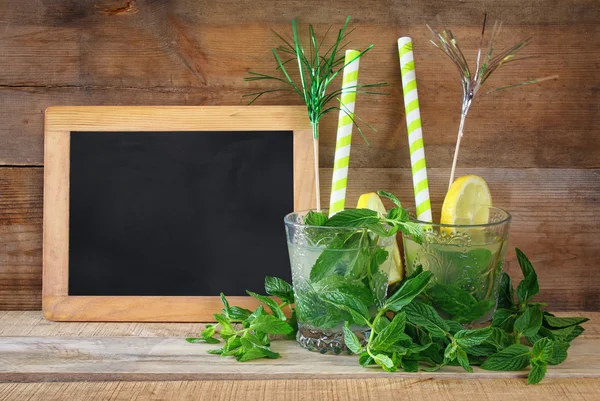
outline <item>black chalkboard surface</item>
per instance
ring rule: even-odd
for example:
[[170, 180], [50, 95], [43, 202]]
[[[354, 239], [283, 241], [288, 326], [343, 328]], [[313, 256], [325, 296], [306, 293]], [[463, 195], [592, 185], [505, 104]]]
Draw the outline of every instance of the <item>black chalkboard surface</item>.
[[290, 269], [282, 217], [294, 209], [293, 154], [293, 131], [202, 131], [198, 132], [71, 132], [70, 145], [69, 256], [68, 295], [196, 296], [217, 295], [222, 291], [227, 295], [246, 295], [245, 289], [264, 293], [264, 275], [271, 275], [290, 280]]

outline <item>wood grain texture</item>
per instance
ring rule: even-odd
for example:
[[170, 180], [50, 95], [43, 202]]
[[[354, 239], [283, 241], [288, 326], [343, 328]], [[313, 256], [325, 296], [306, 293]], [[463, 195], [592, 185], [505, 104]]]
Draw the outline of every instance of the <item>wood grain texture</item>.
[[[518, 246], [530, 257], [539, 274], [541, 289], [540, 299], [547, 301], [552, 310], [600, 310], [600, 270], [596, 268], [600, 238], [600, 170], [554, 169], [459, 169], [458, 175], [471, 173], [480, 175], [488, 181], [496, 205], [508, 209], [513, 215], [506, 269], [516, 279], [521, 278], [513, 247]], [[0, 172], [0, 195], [0, 246], [2, 250], [0, 268], [0, 309], [41, 309], [41, 211], [42, 195], [41, 168], [2, 168]], [[361, 193], [383, 189], [397, 193], [406, 204], [410, 204], [413, 197], [410, 171], [406, 169], [353, 169], [349, 171], [348, 205], [353, 206]], [[431, 195], [434, 210], [439, 210], [444, 195], [448, 174], [448, 169], [429, 169]], [[328, 201], [332, 169], [321, 169], [322, 201]]]
[[[227, 380], [328, 379], [417, 377], [421, 378], [460, 379], [470, 378], [479, 379], [524, 378], [528, 372], [492, 372], [475, 368], [475, 374], [469, 375], [459, 367], [446, 367], [437, 372], [389, 373], [376, 369], [365, 369], [358, 364], [355, 356], [323, 355], [305, 350], [292, 341], [274, 341], [272, 345], [273, 350], [281, 353], [282, 357], [276, 360], [260, 360], [241, 364], [232, 359], [208, 354], [207, 350], [215, 348], [212, 344], [189, 344], [181, 337], [106, 337], [96, 334], [91, 337], [52, 336], [36, 337], [35, 330], [29, 330], [27, 336], [10, 337], [0, 334], [0, 381], [75, 381], [146, 380]], [[585, 313], [592, 319], [585, 324], [586, 332], [571, 344], [568, 358], [564, 363], [548, 368], [547, 378], [584, 377], [600, 378], [600, 327], [598, 320], [600, 313]], [[10, 323], [17, 315], [0, 313], [4, 322]], [[53, 323], [55, 332], [60, 331], [62, 323]]]
[[[224, 1], [214, 8], [208, 1], [176, 0], [168, 2], [138, 0], [129, 8], [124, 0], [89, 1], [47, 0], [41, 3], [0, 1], [2, 20], [0, 24], [0, 63], [3, 73], [0, 78], [1, 164], [38, 165], [42, 163], [42, 110], [51, 105], [153, 104], [178, 105], [239, 105], [247, 101], [241, 96], [260, 87], [243, 81], [249, 70], [268, 72], [275, 68], [270, 49], [276, 42], [269, 28], [288, 33], [291, 17], [298, 16], [321, 31], [330, 23], [341, 24], [347, 13], [355, 17], [352, 45], [361, 48], [373, 43], [375, 47], [361, 62], [361, 82], [389, 82], [390, 97], [359, 96], [355, 112], [379, 129], [377, 134], [369, 134], [374, 148], [369, 148], [357, 138], [353, 150], [353, 167], [409, 167], [396, 41], [399, 36], [409, 34], [414, 38], [425, 144], [430, 168], [450, 166], [459, 116], [460, 90], [456, 73], [450, 61], [425, 40], [425, 24], [438, 15], [456, 32], [468, 58], [474, 59], [483, 11], [487, 10], [492, 18], [501, 18], [507, 23], [499, 44], [501, 48], [531, 35], [535, 41], [523, 54], [539, 57], [496, 72], [488, 84], [490, 88], [558, 73], [559, 80], [498, 93], [480, 99], [471, 111], [459, 162], [461, 167], [600, 167], [597, 141], [600, 118], [597, 66], [600, 61], [600, 12], [592, 0], [541, 0], [524, 5], [519, 1], [467, 1], [445, 6], [433, 0], [400, 2], [367, 1], [354, 3], [343, 9], [316, 7], [314, 1], [251, 2]], [[330, 115], [322, 121], [322, 167], [332, 167], [337, 117]], [[265, 96], [259, 104], [301, 104], [299, 96]]]
[[470, 379], [466, 380], [444, 379], [403, 378], [316, 380], [269, 380], [203, 381], [92, 382], [26, 383], [0, 383], [0, 401], [25, 400], [31, 401], [92, 400], [117, 401], [160, 401], [176, 399], [180, 401], [253, 401], [257, 400], [270, 401], [328, 400], [335, 401], [394, 401], [401, 400], [426, 401], [476, 399], [483, 401], [511, 401], [532, 400], [565, 401], [591, 401], [599, 399], [600, 383], [599, 379], [547, 378], [539, 385], [527, 385], [523, 379]]
[[[46, 109], [45, 128], [44, 194], [42, 310], [46, 319], [60, 321], [196, 321], [209, 322], [214, 320], [213, 315], [221, 310], [222, 302], [218, 296], [153, 297], [135, 296], [69, 296], [68, 288], [69, 274], [69, 205], [70, 149], [71, 135], [76, 135], [80, 132], [144, 131], [198, 131], [197, 135], [202, 135], [202, 131], [247, 131], [249, 136], [254, 131], [293, 131], [294, 183], [294, 209], [299, 210], [312, 209], [316, 203], [311, 190], [315, 184], [313, 159], [310, 150], [312, 146], [312, 130], [304, 107], [287, 106], [173, 107], [119, 107], [111, 106], [95, 107], [55, 106]], [[242, 307], [252, 309], [258, 307], [258, 301], [246, 295], [232, 300]]]
[[0, 168], [0, 309], [40, 309], [41, 301], [42, 277], [41, 273], [42, 259], [42, 215], [43, 199], [42, 195], [43, 181], [43, 168]]
[[[0, 381], [33, 382], [44, 381], [183, 380], [269, 380], [292, 379], [359, 379], [389, 377], [404, 377], [468, 379], [461, 366], [448, 366], [436, 372], [421, 371], [413, 373], [400, 372], [388, 373], [378, 369], [365, 369], [357, 361], [357, 356], [323, 355], [305, 350], [292, 341], [274, 341], [271, 348], [283, 356], [275, 360], [264, 359], [241, 364], [237, 361], [206, 353], [209, 349], [219, 348], [208, 344], [189, 344], [182, 338], [102, 337], [87, 338], [77, 337], [1, 337]], [[600, 340], [582, 338], [574, 341], [569, 349], [569, 357], [564, 363], [549, 368], [546, 376], [550, 378], [595, 378], [600, 380]], [[493, 372], [474, 367], [473, 379], [513, 378], [526, 379], [528, 371], [506, 372]]]

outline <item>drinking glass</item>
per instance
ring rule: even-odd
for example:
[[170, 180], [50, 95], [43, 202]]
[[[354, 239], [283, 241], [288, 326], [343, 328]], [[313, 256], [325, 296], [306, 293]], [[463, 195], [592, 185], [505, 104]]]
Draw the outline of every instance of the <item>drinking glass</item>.
[[369, 316], [376, 314], [377, 306], [373, 294], [378, 293], [385, 299], [387, 288], [389, 270], [393, 263], [392, 252], [395, 237], [380, 237], [362, 228], [311, 226], [303, 223], [308, 212], [289, 213], [284, 219], [290, 260], [298, 323], [297, 341], [303, 347], [313, 351], [337, 354], [348, 351], [343, 340], [343, 326], [347, 321], [360, 340], [364, 341], [369, 326], [362, 324], [345, 309], [337, 304], [336, 300], [347, 297], [358, 301], [368, 309]]
[[433, 273], [433, 279], [423, 294], [422, 300], [432, 304], [443, 317], [455, 320], [468, 325], [489, 321], [496, 309], [499, 287], [502, 274], [507, 246], [511, 216], [508, 212], [499, 208], [488, 206], [481, 212], [489, 216], [485, 224], [465, 225], [436, 224], [417, 220], [413, 209], [409, 209], [410, 219], [424, 230], [423, 239], [420, 243], [411, 235], [403, 234], [404, 249], [407, 275], [412, 274], [419, 266]]

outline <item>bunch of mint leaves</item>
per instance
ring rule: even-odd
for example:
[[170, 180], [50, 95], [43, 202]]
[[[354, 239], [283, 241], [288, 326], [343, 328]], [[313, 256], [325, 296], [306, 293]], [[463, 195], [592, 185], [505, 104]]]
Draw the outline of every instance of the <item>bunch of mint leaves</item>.
[[[516, 289], [516, 299], [510, 277], [503, 272], [497, 309], [489, 326], [471, 329], [460, 323], [472, 319], [460, 313], [449, 319], [442, 318], [431, 304], [431, 298], [421, 296], [432, 282], [433, 274], [418, 268], [401, 282], [398, 290], [386, 295], [372, 285], [365, 286], [368, 301], [362, 296], [337, 290], [325, 297], [325, 301], [344, 313], [332, 319], [327, 317], [330, 310], [321, 315], [323, 324], [339, 322], [340, 317], [347, 317], [343, 329], [345, 346], [353, 353], [359, 356], [359, 362], [363, 367], [378, 366], [389, 372], [398, 371], [415, 372], [420, 369], [433, 372], [445, 366], [459, 365], [469, 372], [473, 372], [472, 365], [495, 371], [519, 371], [531, 366], [527, 382], [534, 385], [544, 378], [548, 366], [562, 363], [566, 358], [570, 342], [583, 332], [581, 324], [590, 319], [582, 317], [557, 317], [542, 309], [546, 304], [530, 301], [540, 291], [536, 272], [524, 253], [517, 248], [517, 256], [524, 278]], [[198, 338], [187, 338], [190, 343], [202, 342], [223, 345], [208, 353], [230, 356], [241, 362], [262, 358], [278, 359], [280, 355], [269, 347], [274, 336], [287, 335], [287, 339], [294, 339], [297, 331], [297, 314], [302, 306], [295, 300], [293, 286], [279, 278], [265, 277], [265, 293], [279, 299], [281, 303], [268, 296], [247, 292], [262, 303], [255, 311], [230, 305], [222, 293], [221, 298], [224, 305], [222, 312], [214, 315], [217, 325], [207, 325]], [[419, 242], [423, 236], [419, 228], [408, 221], [408, 214], [394, 195], [380, 191], [379, 194], [386, 197], [397, 205], [384, 216], [379, 216], [376, 212], [365, 209], [343, 211], [330, 218], [318, 212], [307, 216], [305, 223], [317, 226], [346, 227], [361, 227], [382, 236], [390, 236], [399, 231], [410, 234]], [[350, 328], [351, 323], [368, 328], [369, 335], [366, 341], [361, 341]], [[452, 296], [448, 296], [444, 310], [453, 309]], [[457, 310], [462, 302], [459, 296], [455, 301]], [[375, 277], [364, 277], [367, 282]]]

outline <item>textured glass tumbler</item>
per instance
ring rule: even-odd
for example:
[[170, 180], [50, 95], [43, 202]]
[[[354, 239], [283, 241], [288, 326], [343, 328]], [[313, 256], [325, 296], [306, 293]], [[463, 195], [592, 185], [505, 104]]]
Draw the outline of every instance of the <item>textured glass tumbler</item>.
[[499, 287], [503, 269], [509, 234], [511, 215], [504, 210], [489, 206], [483, 215], [489, 214], [488, 223], [476, 225], [458, 225], [436, 224], [416, 220], [414, 210], [409, 210], [411, 220], [420, 225], [424, 232], [422, 243], [418, 243], [411, 235], [403, 234], [406, 267], [408, 276], [419, 266], [433, 273], [433, 280], [421, 298], [434, 306], [443, 317], [452, 319], [468, 325], [489, 321], [496, 310]]
[[297, 342], [303, 347], [313, 351], [337, 354], [348, 352], [343, 340], [343, 325], [347, 322], [360, 339], [364, 340], [369, 327], [357, 324], [349, 313], [336, 305], [336, 300], [346, 296], [358, 300], [367, 307], [371, 314], [376, 313], [376, 305], [372, 294], [377, 291], [385, 295], [387, 288], [389, 270], [392, 264], [392, 251], [395, 237], [383, 238], [365, 230], [356, 228], [320, 227], [305, 225], [304, 219], [308, 211], [288, 214], [284, 220], [285, 224], [295, 297], [299, 331], [297, 335]]

